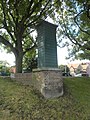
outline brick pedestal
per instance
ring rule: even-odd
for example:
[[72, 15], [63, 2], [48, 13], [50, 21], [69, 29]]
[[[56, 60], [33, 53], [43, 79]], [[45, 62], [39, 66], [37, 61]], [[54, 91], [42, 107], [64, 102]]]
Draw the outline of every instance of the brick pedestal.
[[51, 98], [58, 97], [63, 95], [63, 81], [60, 70], [58, 69], [53, 69], [49, 68], [51, 69], [38, 69], [33, 71], [33, 76], [34, 86], [42, 93], [45, 98]]

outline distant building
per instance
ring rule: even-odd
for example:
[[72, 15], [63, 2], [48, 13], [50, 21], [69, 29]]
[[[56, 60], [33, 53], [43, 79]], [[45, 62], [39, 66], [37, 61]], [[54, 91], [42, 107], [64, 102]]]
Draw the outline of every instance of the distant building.
[[10, 73], [16, 73], [16, 67], [15, 66], [11, 66], [10, 71]]
[[80, 64], [81, 68], [80, 72], [82, 73], [82, 76], [88, 76], [87, 70], [88, 64], [87, 63], [84, 63]]
[[66, 66], [68, 66], [70, 70], [70, 73], [73, 77], [76, 73], [76, 71], [79, 65], [80, 64], [69, 64]]
[[87, 67], [86, 71], [89, 77], [90, 77], [90, 62]]
[[77, 64], [79, 63], [75, 64], [68, 64], [68, 66], [70, 70], [70, 74], [73, 76], [75, 76], [75, 74], [80, 74], [81, 72], [82, 76], [89, 76], [90, 78], [90, 64], [89, 63], [85, 63]]

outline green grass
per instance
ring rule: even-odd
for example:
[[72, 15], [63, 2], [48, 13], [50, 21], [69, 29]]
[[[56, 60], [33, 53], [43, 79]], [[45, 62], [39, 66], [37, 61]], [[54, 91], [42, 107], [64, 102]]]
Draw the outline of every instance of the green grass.
[[36, 90], [32, 88], [34, 87], [26, 86], [22, 85], [13, 81], [8, 78], [7, 79], [3, 78], [0, 78], [0, 120], [90, 120], [90, 78], [65, 78], [64, 81], [64, 92], [65, 94], [61, 97], [53, 99], [46, 99]]
[[68, 88], [73, 97], [78, 101], [80, 105], [84, 107], [85, 113], [86, 115], [87, 113], [87, 117], [88, 115], [90, 120], [90, 78], [82, 77], [83, 78], [78, 77], [80, 78], [71, 78], [73, 79], [67, 78], [64, 82], [65, 84]]

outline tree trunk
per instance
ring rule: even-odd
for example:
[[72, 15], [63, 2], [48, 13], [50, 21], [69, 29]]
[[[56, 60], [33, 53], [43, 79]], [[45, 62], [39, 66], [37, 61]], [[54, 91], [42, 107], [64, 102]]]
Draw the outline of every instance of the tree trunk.
[[17, 57], [16, 55], [16, 73], [22, 73], [22, 64], [23, 56], [22, 55], [18, 55]]
[[24, 29], [22, 25], [23, 24], [18, 23], [17, 27], [16, 28], [15, 35], [16, 41], [15, 48], [17, 49], [17, 53], [15, 54], [16, 60], [16, 73], [22, 73], [22, 67], [23, 53], [23, 44], [22, 46], [23, 36]]

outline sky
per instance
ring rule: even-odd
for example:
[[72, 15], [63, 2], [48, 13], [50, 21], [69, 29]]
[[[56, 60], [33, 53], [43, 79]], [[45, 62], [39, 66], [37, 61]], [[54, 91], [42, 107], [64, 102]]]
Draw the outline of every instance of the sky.
[[0, 50], [0, 61], [7, 61], [10, 65], [11, 66], [15, 65], [15, 58], [13, 54], [6, 53], [4, 50]]
[[[63, 48], [57, 47], [57, 55], [58, 65], [66, 65], [70, 63], [79, 63], [84, 62], [82, 63], [86, 62], [90, 62], [87, 60], [81, 60], [83, 61], [78, 60], [70, 61], [71, 60], [66, 60], [65, 57], [69, 55], [68, 54], [67, 48]], [[4, 50], [0, 50], [0, 61], [7, 61], [10, 65], [11, 66], [15, 65], [15, 59], [14, 54], [10, 54], [5, 52]]]
[[[61, 48], [57, 47], [57, 53], [58, 65], [63, 64], [67, 64], [69, 62], [64, 58], [68, 55], [67, 50], [66, 48]], [[0, 62], [2, 60], [3, 61], [7, 61], [10, 65], [11, 66], [15, 65], [15, 59], [14, 54], [10, 54], [5, 52], [4, 50], [0, 50]]]

